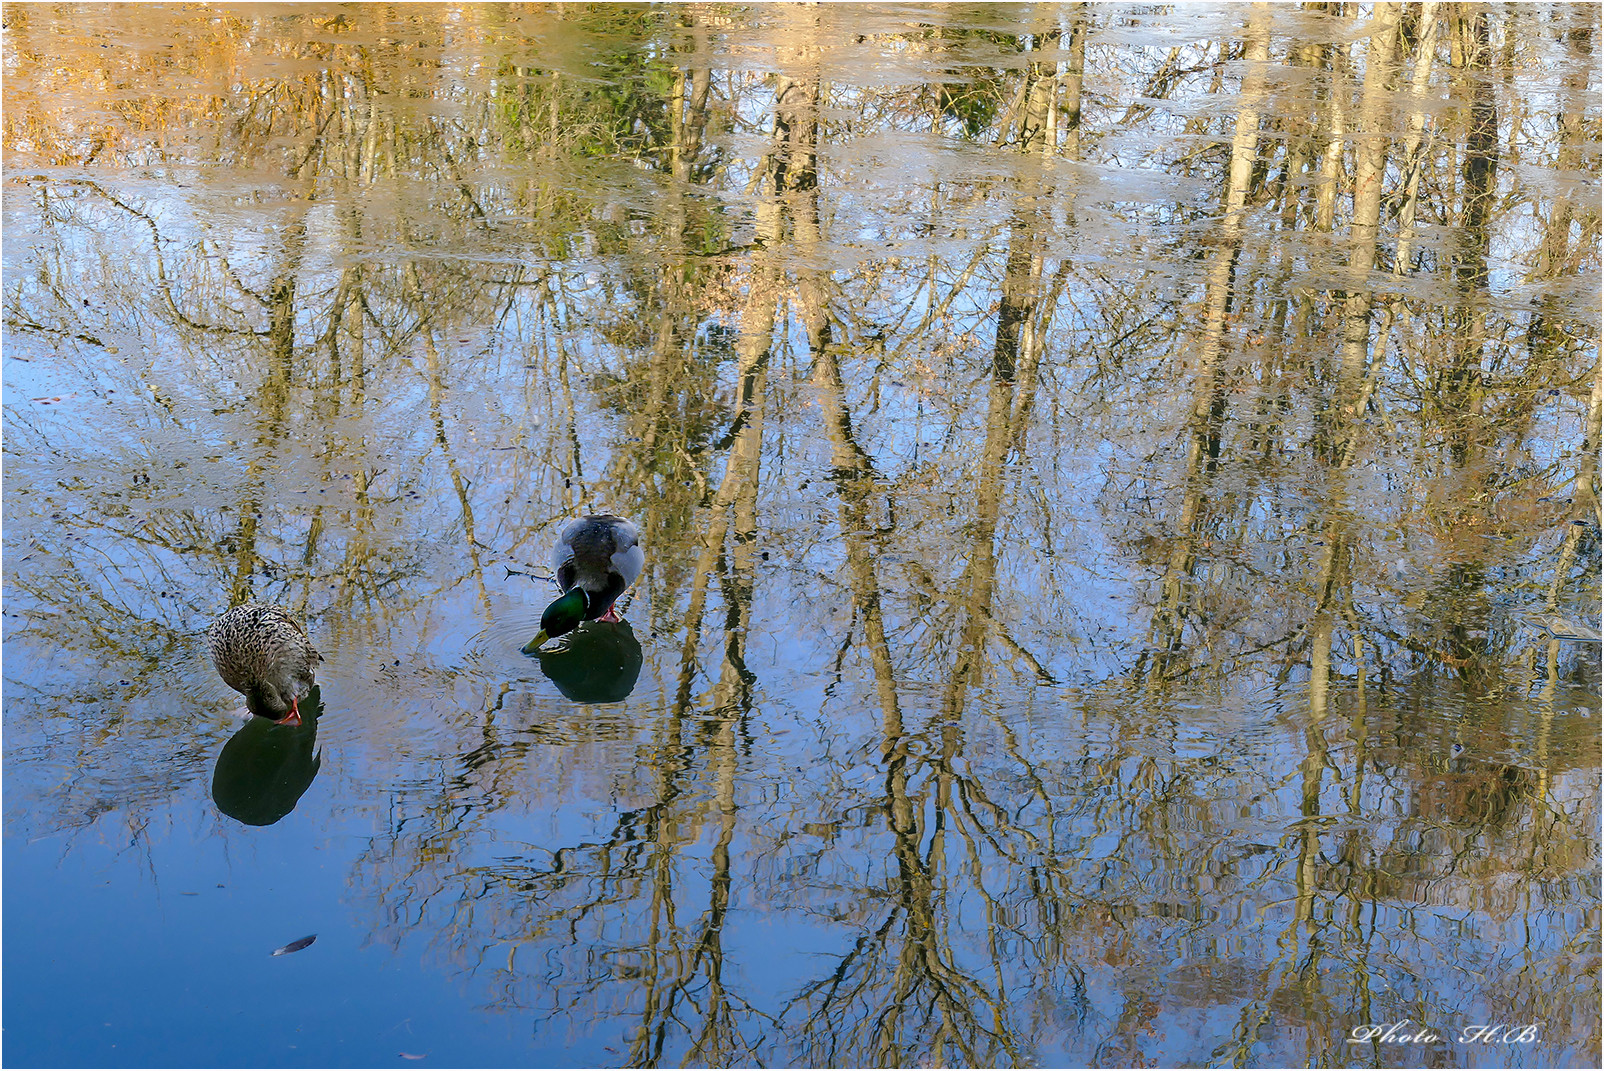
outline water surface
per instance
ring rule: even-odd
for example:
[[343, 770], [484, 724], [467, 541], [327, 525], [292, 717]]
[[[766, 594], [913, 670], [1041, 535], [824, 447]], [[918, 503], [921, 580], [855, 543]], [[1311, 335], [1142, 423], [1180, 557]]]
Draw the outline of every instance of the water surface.
[[[6, 1056], [13, 1065], [1595, 1066], [1599, 1063], [1599, 12], [1589, 5], [1426, 5], [694, 7], [6, 7], [4, 704]], [[326, 657], [301, 730], [250, 724], [205, 657], [205, 625], [248, 597], [292, 608]], [[640, 524], [648, 561], [616, 627], [589, 626], [562, 655], [521, 655], [549, 599], [547, 553], [563, 518], [605, 508]], [[1353, 1041], [1355, 1030], [1407, 1021], [1439, 1039]]]

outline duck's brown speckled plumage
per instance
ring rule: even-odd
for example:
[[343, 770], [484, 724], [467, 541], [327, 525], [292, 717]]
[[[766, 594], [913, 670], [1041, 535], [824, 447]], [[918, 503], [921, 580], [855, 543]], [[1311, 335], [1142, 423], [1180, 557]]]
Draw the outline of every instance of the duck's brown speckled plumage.
[[216, 619], [207, 631], [208, 650], [219, 673], [229, 687], [245, 695], [252, 713], [275, 718], [283, 715], [308, 694], [314, 682], [315, 669], [321, 658], [301, 624], [281, 607], [253, 603], [235, 607]]

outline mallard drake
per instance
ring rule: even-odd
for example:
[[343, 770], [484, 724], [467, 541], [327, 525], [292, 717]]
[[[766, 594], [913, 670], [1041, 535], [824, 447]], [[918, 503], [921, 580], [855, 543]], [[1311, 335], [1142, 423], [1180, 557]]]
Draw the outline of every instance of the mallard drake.
[[541, 617], [541, 631], [523, 648], [526, 653], [536, 650], [549, 639], [572, 632], [583, 620], [620, 621], [613, 608], [617, 599], [639, 575], [645, 562], [637, 527], [628, 520], [608, 513], [574, 519], [563, 526], [551, 558], [556, 581], [563, 594], [548, 606]]
[[316, 665], [322, 660], [301, 624], [281, 607], [252, 603], [234, 607], [215, 620], [206, 632], [210, 655], [222, 679], [231, 688], [243, 694], [251, 713], [287, 725], [300, 725], [298, 702], [312, 689]]

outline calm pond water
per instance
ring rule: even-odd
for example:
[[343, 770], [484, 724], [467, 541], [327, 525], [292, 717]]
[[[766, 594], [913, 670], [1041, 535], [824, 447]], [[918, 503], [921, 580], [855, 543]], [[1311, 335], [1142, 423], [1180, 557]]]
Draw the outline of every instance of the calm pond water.
[[[1599, 1059], [1599, 9], [1589, 4], [1226, 6], [303, 7], [7, 5], [4, 14], [4, 1056], [10, 1065], [1597, 1066]], [[648, 561], [617, 626], [586, 626], [560, 654], [521, 655], [553, 593], [546, 561], [562, 519], [606, 508], [639, 523]], [[250, 720], [205, 656], [207, 623], [250, 597], [299, 615], [325, 658], [299, 730]]]

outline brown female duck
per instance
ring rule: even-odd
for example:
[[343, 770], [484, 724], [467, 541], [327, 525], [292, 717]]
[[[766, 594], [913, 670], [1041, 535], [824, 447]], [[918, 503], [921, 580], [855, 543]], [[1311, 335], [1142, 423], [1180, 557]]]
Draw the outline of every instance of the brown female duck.
[[322, 660], [301, 624], [281, 607], [250, 603], [233, 608], [214, 621], [207, 631], [207, 643], [213, 662], [226, 685], [244, 695], [250, 712], [286, 725], [300, 725], [298, 703], [312, 689], [316, 665]]

